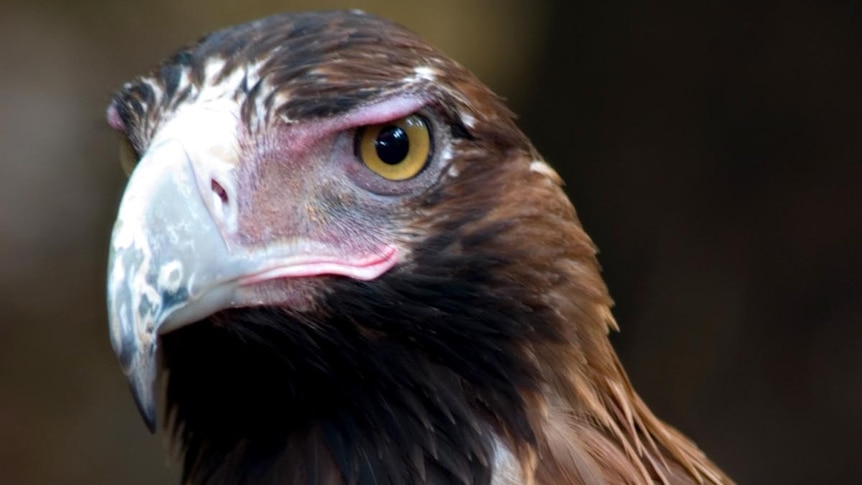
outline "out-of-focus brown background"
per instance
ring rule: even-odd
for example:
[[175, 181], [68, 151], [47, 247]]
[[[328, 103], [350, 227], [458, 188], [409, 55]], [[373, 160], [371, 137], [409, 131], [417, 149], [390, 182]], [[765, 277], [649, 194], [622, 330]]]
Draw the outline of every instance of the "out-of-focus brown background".
[[148, 435], [137, 415], [108, 341], [104, 301], [104, 277], [109, 231], [123, 184], [115, 139], [102, 120], [111, 92], [186, 42], [207, 31], [280, 11], [350, 5], [391, 17], [421, 33], [470, 68], [507, 99], [538, 148], [563, 175], [586, 228], [597, 242], [623, 332], [613, 338], [637, 388], [658, 414], [690, 435], [740, 483], [857, 483], [862, 455], [862, 259], [862, 8], [858, 2], [665, 3], [484, 0], [324, 2], [302, 1], [3, 1], [0, 5], [0, 484], [174, 484], [179, 470], [164, 457], [164, 437]]

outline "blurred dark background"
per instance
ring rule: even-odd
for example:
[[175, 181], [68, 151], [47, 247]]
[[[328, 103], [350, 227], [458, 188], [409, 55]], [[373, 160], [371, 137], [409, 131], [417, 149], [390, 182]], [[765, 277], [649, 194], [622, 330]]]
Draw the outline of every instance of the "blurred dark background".
[[108, 341], [104, 291], [108, 236], [124, 181], [117, 159], [117, 141], [102, 119], [111, 92], [186, 42], [207, 31], [281, 11], [355, 6], [395, 19], [417, 31], [470, 68], [508, 101], [537, 147], [562, 174], [586, 228], [596, 240], [623, 332], [612, 337], [637, 388], [658, 414], [694, 438], [707, 453], [741, 483], [858, 483], [862, 429], [862, 197], [862, 5], [858, 2], [609, 2], [453, 0], [435, 2], [377, 1], [348, 2], [281, 1], [17, 1], [2, 0], [0, 10], [0, 483], [144, 484], [177, 482], [178, 468], [164, 457], [165, 437], [148, 435], [137, 414]]

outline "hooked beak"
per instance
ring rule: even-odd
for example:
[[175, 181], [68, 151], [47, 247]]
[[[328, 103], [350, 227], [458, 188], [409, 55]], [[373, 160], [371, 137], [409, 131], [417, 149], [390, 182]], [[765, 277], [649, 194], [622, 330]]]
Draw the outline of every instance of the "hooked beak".
[[224, 302], [232, 299], [238, 287], [237, 278], [253, 270], [253, 260], [231, 256], [217, 226], [200, 193], [193, 167], [180, 143], [168, 141], [149, 150], [131, 176], [122, 200], [111, 239], [108, 282], [108, 305], [112, 345], [127, 376], [139, 410], [151, 432], [155, 428], [156, 410], [153, 388], [157, 372], [156, 352], [158, 333], [204, 317], [224, 307]]

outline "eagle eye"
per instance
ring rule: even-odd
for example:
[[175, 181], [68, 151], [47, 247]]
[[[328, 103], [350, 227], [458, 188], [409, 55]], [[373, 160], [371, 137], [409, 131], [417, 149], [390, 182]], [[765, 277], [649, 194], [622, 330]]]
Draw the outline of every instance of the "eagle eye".
[[418, 174], [426, 165], [432, 154], [431, 134], [428, 121], [422, 116], [414, 114], [397, 120], [380, 124], [366, 126], [359, 130], [357, 138], [357, 152], [363, 163], [375, 173], [389, 180], [398, 181], [410, 179]]

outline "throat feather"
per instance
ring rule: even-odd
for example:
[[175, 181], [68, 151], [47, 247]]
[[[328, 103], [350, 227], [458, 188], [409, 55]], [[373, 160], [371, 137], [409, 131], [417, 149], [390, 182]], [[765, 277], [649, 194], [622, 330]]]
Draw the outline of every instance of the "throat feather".
[[[473, 301], [453, 302], [444, 316], [441, 309], [405, 304], [419, 288], [395, 274], [371, 283], [334, 279], [339, 297], [325, 303], [325, 321], [277, 308], [233, 309], [162, 336], [163, 365], [168, 369], [167, 402], [176, 437], [184, 453], [184, 476], [190, 483], [208, 483], [215, 478], [228, 477], [234, 483], [268, 483], [276, 477], [292, 477], [301, 483], [393, 483], [491, 483], [499, 440], [495, 436], [526, 443], [535, 441], [522, 394], [535, 381], [529, 366], [520, 361], [514, 336], [520, 329], [489, 321], [483, 325], [475, 309], [499, 307]], [[404, 303], [369, 307], [369, 302], [381, 301], [397, 288], [407, 292]], [[354, 315], [376, 316], [360, 322]], [[442, 287], [432, 291], [453, 291]], [[500, 316], [510, 312], [499, 308]]]

